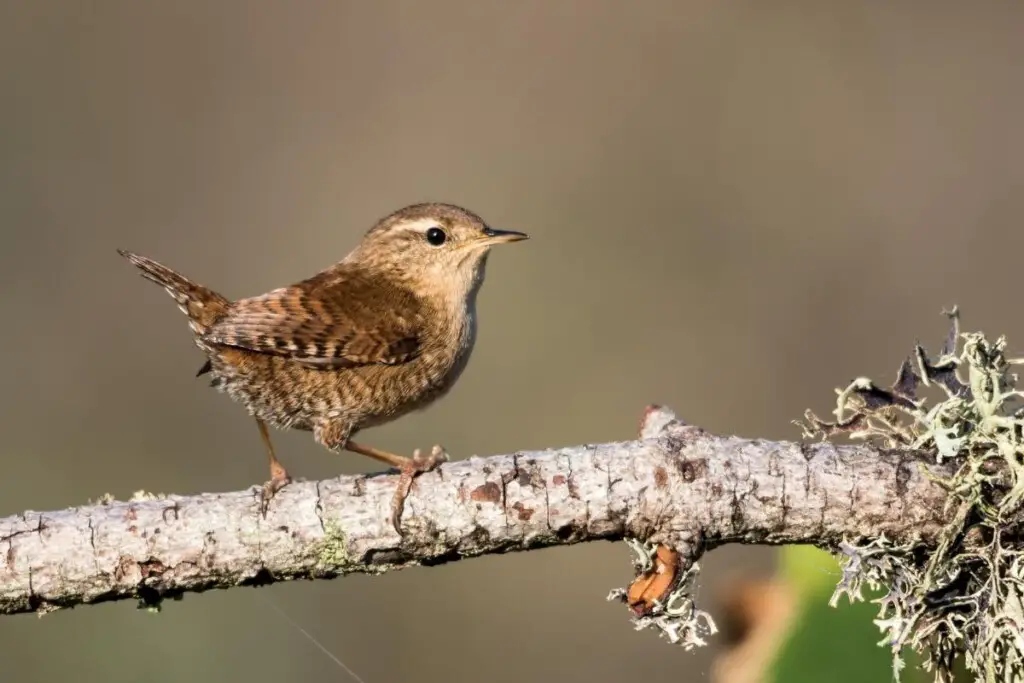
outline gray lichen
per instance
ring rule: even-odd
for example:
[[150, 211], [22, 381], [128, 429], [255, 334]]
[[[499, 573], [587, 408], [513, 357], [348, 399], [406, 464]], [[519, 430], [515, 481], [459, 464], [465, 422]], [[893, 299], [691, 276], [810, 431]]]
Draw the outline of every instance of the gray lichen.
[[[680, 645], [687, 650], [707, 645], [706, 636], [717, 633], [717, 626], [709, 613], [696, 608], [693, 596], [693, 589], [700, 567], [695, 561], [676, 577], [668, 595], [662, 600], [654, 599], [650, 610], [633, 616], [635, 630], [654, 629], [671, 643]], [[655, 558], [659, 545], [626, 537], [626, 542], [636, 556], [634, 562], [637, 573], [642, 575], [654, 570]], [[609, 601], [627, 601], [627, 589], [619, 588], [611, 591], [607, 597]]]
[[[902, 654], [907, 646], [922, 655], [924, 669], [934, 672], [936, 682], [950, 683], [954, 661], [962, 656], [965, 669], [984, 682], [1024, 682], [1024, 561], [1017, 530], [1009, 522], [1024, 500], [1024, 410], [1011, 366], [1023, 362], [1005, 357], [1006, 341], [1002, 336], [993, 341], [980, 332], [960, 334], [958, 312], [953, 309], [951, 331], [939, 358], [930, 360], [920, 344], [902, 366], [892, 387], [883, 390], [864, 377], [838, 392], [835, 422], [824, 422], [808, 411], [804, 425], [806, 437], [829, 437], [840, 434], [888, 448], [913, 449], [930, 453], [937, 462], [952, 462], [956, 467], [953, 477], [938, 481], [949, 493], [945, 513], [949, 521], [932, 549], [910, 542], [898, 544], [882, 537], [866, 543], [845, 543], [839, 548], [843, 574], [831, 601], [834, 606], [844, 594], [851, 602], [863, 600], [862, 586], [886, 593], [873, 601], [880, 607], [876, 623], [885, 636], [880, 644], [891, 648], [896, 681], [904, 665]], [[934, 403], [919, 394], [921, 386], [941, 389]]]

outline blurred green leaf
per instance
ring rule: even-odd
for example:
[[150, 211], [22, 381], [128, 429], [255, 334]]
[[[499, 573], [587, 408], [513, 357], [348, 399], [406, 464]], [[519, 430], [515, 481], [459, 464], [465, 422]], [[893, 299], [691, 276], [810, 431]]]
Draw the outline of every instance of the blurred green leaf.
[[[780, 550], [780, 578], [790, 583], [799, 602], [798, 613], [788, 636], [780, 648], [767, 679], [773, 683], [818, 683], [825, 680], [835, 683], [883, 683], [894, 680], [889, 651], [877, 645], [882, 636], [873, 621], [877, 613], [877, 607], [869, 602], [853, 604], [841, 603], [834, 609], [827, 603], [840, 574], [838, 563], [827, 553], [810, 546], [790, 546]], [[909, 658], [902, 679], [907, 683], [924, 683], [928, 678], [916, 668], [916, 663]], [[875, 597], [865, 594], [866, 601]]]

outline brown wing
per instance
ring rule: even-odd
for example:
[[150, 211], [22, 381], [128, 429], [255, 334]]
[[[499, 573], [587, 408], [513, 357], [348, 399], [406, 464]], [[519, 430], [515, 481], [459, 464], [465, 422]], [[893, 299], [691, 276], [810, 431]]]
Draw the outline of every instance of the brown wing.
[[211, 343], [291, 358], [310, 367], [333, 368], [373, 364], [402, 364], [414, 358], [419, 351], [419, 307], [415, 298], [400, 288], [389, 286], [355, 274], [343, 278], [319, 276], [293, 286], [272, 291], [263, 295], [234, 302], [226, 314], [210, 327], [203, 339]]

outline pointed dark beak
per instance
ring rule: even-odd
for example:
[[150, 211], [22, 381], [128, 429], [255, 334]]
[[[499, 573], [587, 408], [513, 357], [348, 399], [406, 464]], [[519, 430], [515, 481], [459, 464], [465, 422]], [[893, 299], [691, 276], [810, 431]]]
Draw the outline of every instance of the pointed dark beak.
[[526, 234], [521, 232], [491, 229], [489, 227], [484, 230], [484, 236], [480, 243], [489, 245], [493, 244], [510, 243], [525, 240], [530, 237]]

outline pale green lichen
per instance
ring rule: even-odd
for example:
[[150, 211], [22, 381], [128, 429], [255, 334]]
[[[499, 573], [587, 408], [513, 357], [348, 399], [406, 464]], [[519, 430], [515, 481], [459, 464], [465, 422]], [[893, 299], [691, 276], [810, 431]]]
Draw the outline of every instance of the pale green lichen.
[[[717, 633], [717, 627], [710, 613], [697, 609], [693, 597], [693, 589], [699, 570], [699, 563], [692, 563], [676, 580], [674, 587], [664, 601], [655, 600], [650, 613], [633, 617], [635, 630], [654, 629], [672, 643], [681, 645], [687, 650], [707, 645], [706, 636]], [[636, 557], [634, 563], [637, 575], [644, 574], [652, 569], [659, 544], [640, 541], [634, 538], [625, 538], [625, 542], [633, 550]], [[606, 598], [610, 601], [626, 601], [627, 589], [619, 588], [611, 591]]]
[[[901, 368], [891, 389], [879, 389], [869, 379], [859, 378], [839, 393], [834, 422], [824, 422], [808, 411], [804, 428], [807, 437], [827, 437], [842, 433], [889, 448], [913, 449], [930, 453], [937, 463], [951, 462], [956, 468], [952, 478], [936, 480], [949, 492], [945, 514], [949, 520], [933, 549], [879, 538], [863, 544], [844, 543], [839, 547], [843, 574], [831, 601], [834, 606], [844, 594], [851, 602], [863, 600], [862, 586], [886, 593], [873, 601], [880, 606], [876, 623], [886, 638], [879, 644], [891, 648], [896, 681], [904, 665], [902, 654], [907, 646], [922, 655], [923, 665], [941, 683], [951, 682], [954, 661], [962, 656], [966, 670], [985, 683], [1024, 681], [1024, 554], [1014, 522], [1024, 499], [1024, 410], [1011, 366], [1023, 362], [1005, 357], [1006, 339], [991, 340], [981, 333], [959, 334], [958, 315], [954, 309], [950, 334], [939, 358], [929, 359], [920, 344]], [[917, 394], [920, 385], [943, 390], [934, 406]]]
[[128, 500], [130, 502], [140, 502], [158, 500], [166, 499], [168, 494], [160, 493], [153, 493], [143, 490], [139, 490], [134, 492]]
[[324, 538], [314, 546], [314, 552], [316, 559], [316, 568], [321, 570], [334, 572], [344, 567], [348, 561], [346, 541], [346, 535], [339, 525], [333, 520], [324, 520]]
[[[168, 496], [164, 493], [153, 493], [143, 490], [139, 490], [132, 493], [126, 502], [141, 502], [166, 499]], [[95, 500], [91, 499], [87, 499], [87, 505], [101, 505], [105, 506], [116, 502], [115, 496], [109, 492], [103, 494]]]

